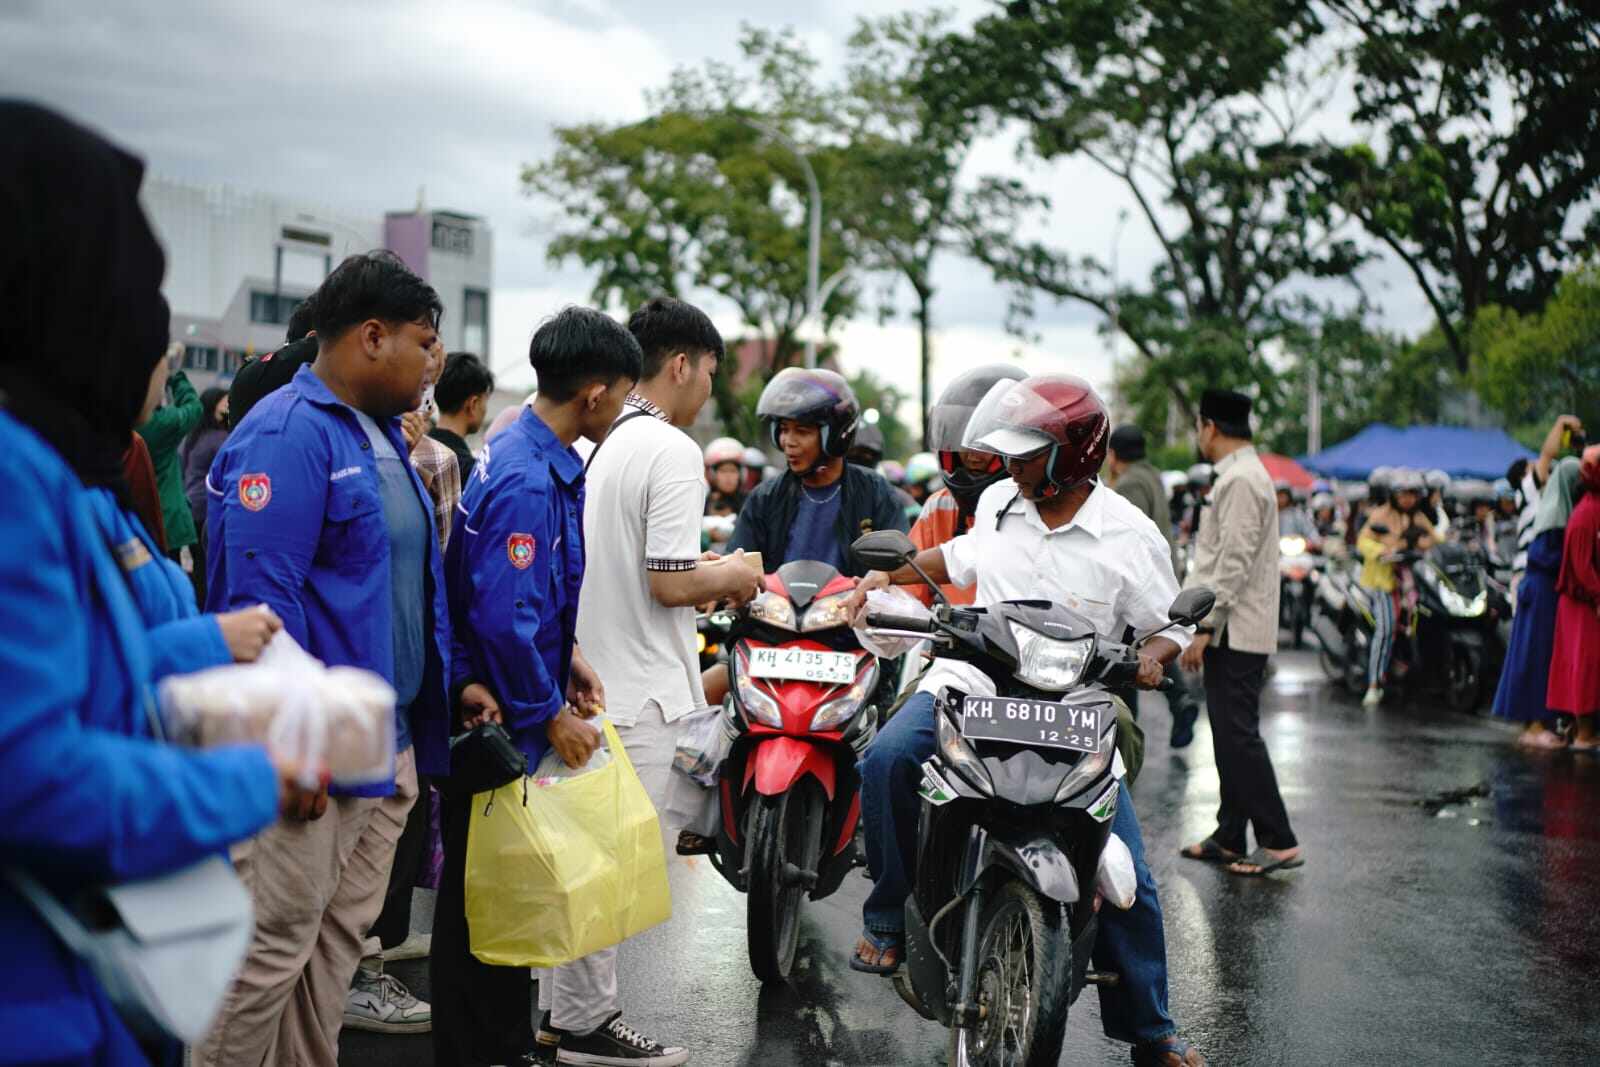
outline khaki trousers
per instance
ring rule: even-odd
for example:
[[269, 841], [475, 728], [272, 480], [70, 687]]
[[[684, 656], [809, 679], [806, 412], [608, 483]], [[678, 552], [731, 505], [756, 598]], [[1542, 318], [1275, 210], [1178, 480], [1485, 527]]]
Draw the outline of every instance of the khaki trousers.
[[414, 752], [409, 747], [396, 758], [396, 794], [381, 798], [338, 797], [331, 800], [325, 816], [313, 822], [279, 821], [255, 838], [234, 847], [233, 862], [254, 903], [256, 925], [248, 956], [225, 1000], [220, 1017], [193, 1060], [203, 1067], [337, 1067], [337, 1042], [350, 985], [362, 953], [362, 940], [382, 909], [396, 846], [418, 792]]

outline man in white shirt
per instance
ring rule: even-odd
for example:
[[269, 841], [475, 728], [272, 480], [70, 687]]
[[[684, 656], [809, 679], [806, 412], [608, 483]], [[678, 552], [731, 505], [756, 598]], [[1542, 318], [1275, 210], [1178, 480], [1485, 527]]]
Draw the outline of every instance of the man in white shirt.
[[[1087, 382], [1067, 374], [996, 383], [970, 418], [963, 447], [1003, 455], [1011, 478], [983, 492], [969, 533], [918, 554], [916, 562], [938, 584], [977, 585], [976, 604], [1041, 597], [1066, 605], [1092, 620], [1098, 632], [1119, 639], [1128, 626], [1141, 633], [1167, 625], [1170, 606], [1179, 593], [1165, 536], [1136, 506], [1095, 480], [1105, 457], [1110, 422], [1103, 404]], [[935, 751], [935, 693], [948, 686], [969, 693], [993, 692], [993, 683], [973, 664], [937, 659], [917, 691], [882, 729], [863, 759], [862, 813], [874, 886], [864, 906], [864, 934], [850, 963], [855, 969], [890, 974], [904, 957], [904, 905], [914, 872], [921, 763]], [[1135, 1065], [1198, 1067], [1205, 1062], [1199, 1051], [1180, 1039], [1167, 1007], [1166, 949], [1157, 887], [1145, 861], [1140, 830], [1129, 793], [1122, 787], [1112, 827], [1132, 853], [1139, 888], [1131, 910], [1102, 909], [1094, 965], [1122, 976], [1116, 987], [1100, 986], [1103, 1028], [1109, 1037], [1133, 1044]], [[1154, 689], [1191, 636], [1182, 628], [1152, 639], [1140, 654], [1139, 686]], [[875, 571], [862, 580], [858, 600], [873, 588], [921, 581], [909, 566], [890, 574]]]
[[[757, 592], [760, 577], [738, 554], [701, 558], [700, 533], [706, 486], [701, 448], [681, 428], [691, 425], [708, 398], [723, 352], [723, 341], [706, 314], [673, 298], [657, 297], [635, 310], [627, 325], [644, 354], [641, 376], [616, 422], [592, 454], [585, 476], [584, 537], [587, 560], [577, 617], [577, 643], [605, 686], [607, 710], [651, 799], [661, 808], [676, 745], [676, 720], [705, 703], [695, 640], [694, 605], [717, 601], [746, 602]], [[580, 988], [590, 1016], [615, 1011], [617, 948], [610, 948], [558, 969], [563, 991]], [[545, 990], [555, 983], [541, 974], [539, 1043], [546, 1048], [562, 1043], [556, 1061], [592, 1065], [665, 1063], [621, 1044], [567, 1059], [571, 1039], [562, 1041], [564, 1020], [547, 1014], [553, 1002]]]

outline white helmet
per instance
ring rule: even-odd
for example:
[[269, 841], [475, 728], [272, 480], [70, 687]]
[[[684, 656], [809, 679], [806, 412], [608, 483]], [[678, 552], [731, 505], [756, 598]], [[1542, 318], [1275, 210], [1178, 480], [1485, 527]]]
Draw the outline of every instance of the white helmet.
[[704, 465], [709, 469], [725, 463], [743, 464], [745, 448], [738, 440], [730, 437], [721, 437], [710, 442], [704, 449]]

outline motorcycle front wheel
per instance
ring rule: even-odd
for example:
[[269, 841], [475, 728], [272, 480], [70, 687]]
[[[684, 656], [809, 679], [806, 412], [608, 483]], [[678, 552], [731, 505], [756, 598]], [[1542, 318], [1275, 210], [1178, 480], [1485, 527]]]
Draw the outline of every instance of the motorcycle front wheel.
[[952, 1030], [948, 1062], [953, 1067], [1055, 1067], [1060, 1061], [1069, 1008], [1071, 971], [1071, 939], [1063, 908], [1017, 881], [1009, 880], [987, 899], [981, 924], [976, 969], [979, 1022], [974, 1028]]
[[1480, 652], [1475, 648], [1460, 642], [1452, 642], [1449, 681], [1449, 694], [1450, 706], [1456, 711], [1470, 715], [1479, 705], [1482, 687], [1482, 657]]
[[748, 828], [747, 939], [750, 964], [754, 974], [762, 983], [786, 981], [792, 967], [798, 943], [801, 905], [806, 889], [795, 877], [796, 871], [815, 872], [820, 861], [824, 800], [819, 784], [807, 776], [779, 797], [762, 797], [752, 810]]

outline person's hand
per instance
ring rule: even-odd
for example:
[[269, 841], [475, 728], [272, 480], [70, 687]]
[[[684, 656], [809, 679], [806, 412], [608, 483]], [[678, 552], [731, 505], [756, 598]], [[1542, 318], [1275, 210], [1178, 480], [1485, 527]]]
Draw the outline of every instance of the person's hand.
[[414, 451], [422, 438], [428, 430], [428, 421], [424, 415], [415, 411], [407, 411], [401, 417], [401, 428], [409, 450]]
[[1569, 431], [1575, 434], [1584, 434], [1584, 429], [1581, 420], [1576, 416], [1569, 414], [1565, 414], [1558, 417], [1555, 422], [1555, 429], [1562, 431]]
[[847, 600], [846, 605], [854, 626], [860, 626], [865, 624], [864, 616], [868, 593], [875, 590], [888, 588], [891, 584], [890, 574], [880, 571], [871, 571], [859, 581], [855, 589]]
[[474, 682], [464, 687], [460, 693], [459, 704], [462, 725], [467, 731], [487, 723], [503, 724], [503, 712], [489, 688], [481, 683]]
[[547, 739], [568, 768], [579, 769], [585, 766], [600, 744], [600, 733], [576, 715], [570, 706], [565, 706], [546, 726]]
[[275, 634], [282, 629], [282, 621], [277, 615], [264, 606], [217, 614], [216, 619], [227, 647], [235, 662], [250, 663], [257, 659]]
[[752, 600], [764, 587], [764, 579], [746, 559], [744, 551], [741, 549], [723, 558], [728, 561], [719, 566], [731, 568], [729, 572], [729, 586], [723, 594], [730, 607], [737, 608]]
[[290, 760], [274, 760], [279, 779], [279, 811], [285, 819], [302, 822], [319, 820], [326, 812], [329, 798], [327, 788], [330, 777], [325, 769], [319, 776], [319, 787], [310, 790], [301, 784], [301, 767], [298, 762]]
[[598, 675], [582, 655], [578, 647], [574, 645], [566, 697], [579, 717], [587, 719], [604, 712], [605, 698], [603, 683]]
[[1190, 644], [1183, 652], [1179, 661], [1182, 668], [1191, 672], [1200, 672], [1203, 668], [1203, 652], [1210, 642], [1211, 634], [1197, 633]]
[[1152, 656], [1141, 651], [1138, 655], [1138, 670], [1136, 678], [1136, 684], [1139, 688], [1149, 690], [1157, 689], [1162, 683], [1164, 679], [1164, 667]]

